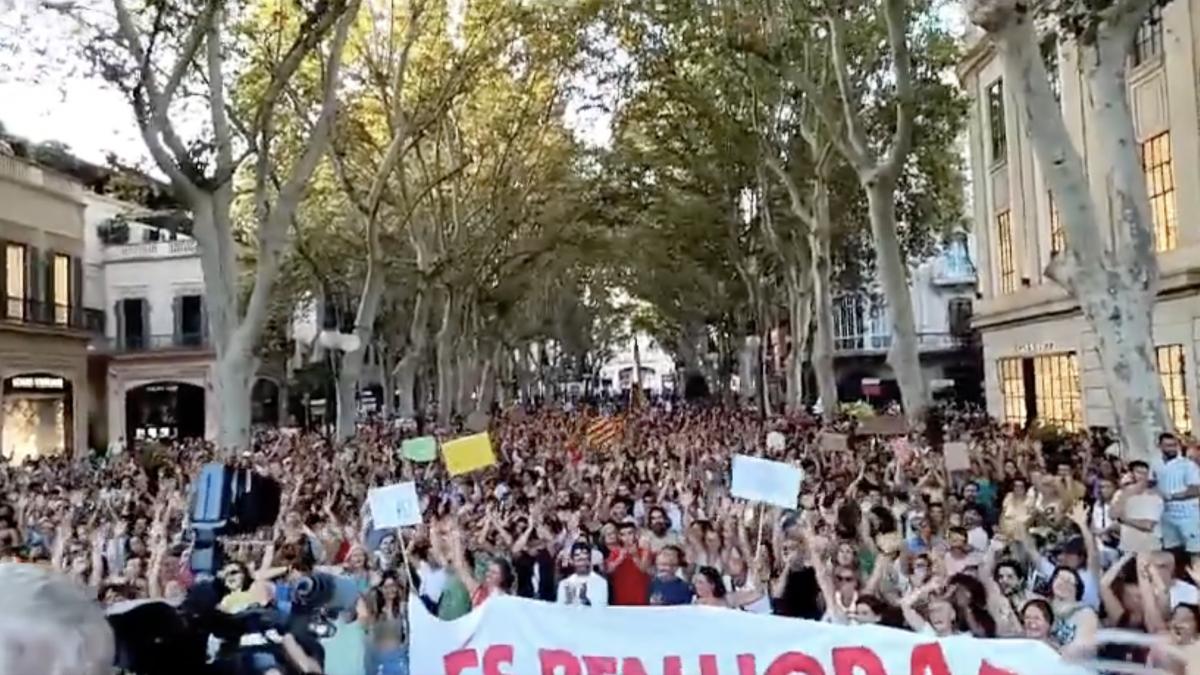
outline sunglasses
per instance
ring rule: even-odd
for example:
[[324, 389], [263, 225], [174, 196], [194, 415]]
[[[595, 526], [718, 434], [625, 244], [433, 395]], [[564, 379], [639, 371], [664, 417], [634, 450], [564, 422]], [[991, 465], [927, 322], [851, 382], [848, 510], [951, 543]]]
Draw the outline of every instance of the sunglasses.
[[852, 576], [840, 575], [837, 577], [837, 581], [847, 583], [856, 581], [856, 578]]

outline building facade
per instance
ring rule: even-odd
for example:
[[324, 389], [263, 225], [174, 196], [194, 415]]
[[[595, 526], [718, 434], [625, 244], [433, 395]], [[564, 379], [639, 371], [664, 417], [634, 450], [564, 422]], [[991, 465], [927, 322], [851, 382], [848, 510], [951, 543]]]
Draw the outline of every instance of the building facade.
[[[1044, 270], [1065, 243], [1053, 200], [1002, 74], [1002, 64], [991, 42], [976, 35], [958, 72], [972, 103], [969, 124], [969, 152], [981, 300], [975, 304], [974, 324], [984, 345], [987, 408], [996, 417], [1018, 425], [1037, 421], [1070, 429], [1112, 426], [1112, 407], [1104, 385], [1093, 334], [1066, 290], [1047, 278]], [[1200, 192], [1186, 186], [1200, 187], [1200, 113], [1196, 78], [1200, 70], [1200, 0], [1176, 0], [1153, 10], [1140, 29], [1129, 55], [1129, 98], [1139, 142], [1154, 223], [1161, 275], [1153, 327], [1159, 370], [1175, 427], [1189, 431], [1197, 414], [1196, 360], [1200, 343], [1200, 227], [1185, 214], [1200, 214]], [[1068, 129], [1086, 167], [1089, 155], [1098, 154], [1096, 131], [1085, 113], [1087, 96], [1072, 46], [1048, 31], [1043, 34], [1042, 53]], [[1103, 175], [1089, 177], [1098, 204], [1107, 202]], [[1098, 223], [1098, 236], [1113, 238], [1112, 220]]]
[[87, 449], [89, 408], [87, 359], [90, 334], [102, 327], [103, 319], [99, 313], [85, 310], [83, 301], [84, 195], [80, 183], [0, 150], [0, 379], [3, 389], [0, 411], [0, 448], [8, 461], [19, 462], [29, 457], [66, 452], [78, 453]]
[[[912, 304], [922, 368], [927, 387], [937, 396], [946, 396], [965, 401], [981, 401], [982, 393], [979, 388], [979, 354], [970, 323], [977, 279], [976, 269], [972, 259], [972, 236], [965, 234], [952, 236], [940, 254], [911, 270], [909, 295]], [[899, 390], [894, 372], [885, 360], [893, 338], [881, 289], [862, 289], [839, 294], [834, 301], [834, 363], [840, 400], [899, 400]]]
[[151, 224], [151, 217], [141, 206], [90, 193], [85, 196], [86, 244], [85, 298], [97, 308], [103, 308], [106, 318], [103, 339], [94, 341], [90, 355], [90, 384], [99, 414], [92, 418], [91, 433], [94, 443], [127, 445], [135, 441], [163, 438], [215, 438], [216, 428], [213, 376], [214, 353], [210, 345], [204, 302], [203, 276], [196, 240], [167, 227]]

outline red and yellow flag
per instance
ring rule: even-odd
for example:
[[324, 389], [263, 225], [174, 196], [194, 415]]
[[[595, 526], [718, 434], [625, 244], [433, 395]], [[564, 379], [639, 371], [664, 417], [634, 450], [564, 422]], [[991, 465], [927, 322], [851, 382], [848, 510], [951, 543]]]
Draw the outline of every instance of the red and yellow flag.
[[586, 432], [586, 437], [589, 445], [594, 448], [600, 448], [607, 447], [618, 439], [623, 431], [623, 420], [616, 417], [601, 417], [591, 422], [588, 426]]

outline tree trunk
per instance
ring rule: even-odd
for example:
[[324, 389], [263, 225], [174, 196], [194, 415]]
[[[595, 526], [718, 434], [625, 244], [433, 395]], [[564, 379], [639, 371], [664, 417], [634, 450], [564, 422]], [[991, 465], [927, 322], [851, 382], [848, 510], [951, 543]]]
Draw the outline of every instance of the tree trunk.
[[417, 404], [415, 391], [417, 377], [426, 349], [428, 337], [428, 318], [429, 304], [424, 290], [419, 289], [416, 294], [410, 328], [408, 347], [394, 369], [396, 375], [395, 382], [399, 397], [397, 414], [403, 418], [412, 419], [416, 416]]
[[805, 407], [804, 382], [805, 365], [809, 344], [809, 334], [812, 322], [812, 299], [799, 277], [803, 274], [799, 269], [789, 270], [787, 287], [791, 346], [787, 363], [787, 391], [786, 406], [789, 413], [795, 414], [803, 411]]
[[[1023, 127], [1055, 197], [1066, 236], [1066, 251], [1054, 257], [1046, 274], [1069, 290], [1098, 339], [1096, 346], [1125, 458], [1158, 461], [1157, 434], [1172, 427], [1157, 369], [1152, 326], [1158, 273], [1153, 224], [1134, 126], [1127, 98], [1126, 63], [1128, 47], [1152, 2], [1127, 2], [1109, 11], [1087, 40], [1076, 39], [1079, 68], [1087, 84], [1086, 112], [1101, 148], [1089, 158], [1089, 170], [1102, 172], [1108, 204], [1096, 205], [1081, 156], [1075, 147], [1049, 85], [1030, 17], [1007, 2], [981, 1], [969, 3], [972, 20], [989, 32], [999, 45], [1005, 76], [1016, 92]], [[1112, 210], [1116, 241], [1110, 248], [1102, 214]]]
[[449, 425], [453, 414], [454, 398], [454, 369], [455, 361], [453, 353], [453, 296], [447, 292], [443, 305], [440, 326], [435, 339], [437, 378], [436, 396], [437, 400], [437, 418], [439, 426], [445, 427]]
[[825, 181], [818, 179], [814, 187], [814, 212], [815, 226], [809, 232], [810, 266], [812, 279], [813, 311], [815, 322], [811, 359], [821, 403], [822, 419], [831, 424], [837, 416], [839, 403], [834, 361], [833, 310], [831, 288], [831, 238], [832, 222], [829, 210], [828, 187]]
[[217, 447], [226, 452], [241, 451], [250, 448], [251, 430], [251, 389], [258, 362], [247, 348], [231, 348], [218, 355], [215, 366], [215, 398], [218, 403], [218, 428]]
[[877, 176], [872, 180], [863, 181], [867, 193], [873, 237], [876, 245], [877, 266], [886, 301], [891, 329], [891, 345], [887, 357], [899, 383], [905, 414], [911, 424], [921, 420], [928, 405], [928, 398], [921, 367], [907, 272], [896, 229], [894, 195], [894, 182]]
[[[253, 346], [265, 321], [265, 311], [240, 317], [237, 279], [239, 274], [225, 189], [220, 189], [214, 194], [209, 194], [192, 202], [194, 225], [205, 281], [206, 300], [204, 306], [216, 357], [213, 371], [215, 400], [219, 403], [217, 445], [222, 451], [233, 452], [249, 449], [251, 438], [251, 388], [258, 364], [253, 355]], [[278, 268], [271, 270], [269, 261], [263, 260], [257, 284], [271, 286]]]
[[352, 353], [343, 354], [340, 359], [341, 365], [336, 382], [337, 406], [335, 433], [336, 440], [343, 442], [350, 441], [356, 434], [358, 386], [362, 368], [361, 349], [357, 356]]
[[760, 319], [761, 333], [757, 350], [758, 362], [758, 380], [760, 407], [760, 412], [765, 416], [772, 416], [774, 412], [770, 391], [770, 335], [768, 319], [765, 311], [760, 311]]
[[394, 417], [395, 411], [394, 362], [393, 352], [390, 346], [379, 344], [376, 348], [378, 377], [383, 393], [383, 400], [381, 404], [381, 409], [385, 419], [390, 420]]
[[497, 386], [497, 361], [502, 353], [500, 347], [496, 347], [491, 354], [484, 361], [480, 370], [479, 383], [479, 394], [475, 402], [475, 411], [489, 413], [492, 405], [496, 398]]

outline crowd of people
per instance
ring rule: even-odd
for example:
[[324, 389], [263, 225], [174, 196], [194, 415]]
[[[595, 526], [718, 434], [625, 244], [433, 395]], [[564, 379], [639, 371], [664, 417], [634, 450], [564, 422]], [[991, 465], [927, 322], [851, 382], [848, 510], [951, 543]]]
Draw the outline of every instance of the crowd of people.
[[[287, 612], [291, 578], [318, 571], [354, 581], [360, 593], [356, 608], [338, 617], [336, 634], [323, 643], [323, 663], [302, 664], [301, 670], [341, 675], [406, 673], [406, 602], [413, 593], [438, 617], [454, 620], [501, 593], [587, 607], [695, 604], [851, 625], [880, 624], [936, 636], [1021, 637], [1039, 640], [1065, 653], [1136, 662], [1183, 674], [1186, 665], [1177, 650], [1197, 642], [1200, 609], [1200, 445], [1164, 433], [1154, 462], [1123, 461], [1116, 444], [1088, 432], [1052, 436], [998, 426], [981, 414], [943, 413], [905, 436], [889, 438], [858, 433], [850, 417], [830, 426], [802, 417], [769, 418], [727, 407], [648, 405], [623, 413], [621, 433], [604, 447], [591, 447], [585, 431], [595, 412], [517, 408], [495, 415], [490, 427], [499, 463], [482, 471], [451, 477], [440, 462], [414, 463], [397, 451], [411, 424], [368, 424], [350, 444], [336, 445], [319, 435], [287, 431], [264, 432], [237, 462], [278, 480], [284, 489], [279, 519], [271, 530], [223, 540], [223, 612], [268, 605]], [[0, 470], [0, 559], [47, 563], [88, 588], [106, 605], [137, 598], [180, 599], [195, 581], [187, 563], [192, 539], [187, 522], [189, 481], [216, 452], [200, 441], [142, 447], [106, 457], [42, 459]], [[780, 509], [730, 497], [730, 459], [739, 452], [797, 464], [805, 476], [795, 509]], [[425, 523], [402, 531], [377, 530], [366, 507], [368, 489], [404, 480], [417, 481]], [[1154, 636], [1140, 646], [1095, 645], [1100, 627], [1118, 627]], [[942, 449], [951, 440], [968, 444], [971, 469], [948, 472]], [[825, 442], [829, 432], [847, 435], [847, 446]]]

